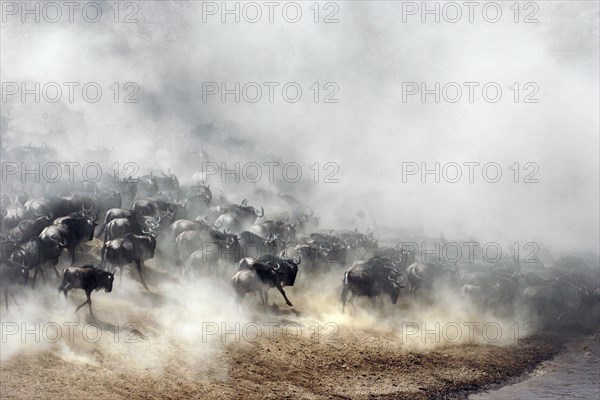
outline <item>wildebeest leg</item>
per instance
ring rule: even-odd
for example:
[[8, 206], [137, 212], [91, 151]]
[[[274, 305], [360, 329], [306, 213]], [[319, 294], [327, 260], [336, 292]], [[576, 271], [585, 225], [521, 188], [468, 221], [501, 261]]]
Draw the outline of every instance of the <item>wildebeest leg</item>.
[[347, 294], [349, 290], [350, 289], [346, 286], [344, 286], [340, 298], [341, 296], [341, 299], [343, 306], [342, 312], [344, 313], [347, 300]]
[[289, 306], [293, 306], [293, 305], [289, 300], [286, 295], [282, 287], [281, 286], [280, 282], [277, 282], [276, 286], [277, 290], [281, 293], [285, 300], [287, 305]]
[[86, 304], [89, 304], [90, 314], [93, 318], [92, 305], [91, 296], [91, 292], [90, 290], [86, 290], [86, 295], [87, 299], [85, 302], [78, 306], [75, 312], [76, 312], [82, 307]]
[[8, 289], [6, 288], [4, 292], [5, 302], [5, 307], [7, 312], [9, 311], [8, 304]]
[[141, 269], [143, 264], [143, 261], [141, 260], [137, 260], [135, 261], [137, 270], [142, 284], [147, 291], [150, 292], [150, 291], [144, 280]]
[[356, 307], [354, 303], [354, 293], [352, 293], [350, 298], [348, 300], [348, 304], [349, 302], [352, 306], [354, 314], [355, 312], [356, 314]]
[[263, 305], [263, 310], [266, 311], [268, 303], [267, 301], [268, 297], [267, 293], [265, 290], [261, 289], [260, 291], [259, 289], [259, 295], [261, 299], [262, 307]]
[[71, 260], [71, 266], [73, 266], [75, 264], [75, 260], [76, 248], [74, 245], [72, 248], [71, 246], [68, 250]]
[[16, 299], [13, 293], [7, 290], [8, 293], [13, 300], [14, 303], [18, 306], [19, 306], [19, 304]]
[[53, 264], [52, 267], [55, 273], [57, 279], [58, 278], [60, 277], [60, 274], [56, 267], [56, 264]]
[[34, 289], [38, 272], [39, 272], [41, 276], [43, 281], [45, 282], [45, 279], [43, 271], [42, 266], [41, 264], [38, 264], [35, 269], [34, 271], [34, 275], [32, 279], [32, 289]]

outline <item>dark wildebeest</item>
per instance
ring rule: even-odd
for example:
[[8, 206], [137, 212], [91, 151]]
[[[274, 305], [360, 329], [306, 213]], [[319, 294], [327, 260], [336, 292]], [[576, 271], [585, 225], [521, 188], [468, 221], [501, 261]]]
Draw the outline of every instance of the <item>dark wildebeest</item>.
[[269, 235], [266, 239], [249, 231], [242, 231], [237, 237], [239, 245], [239, 258], [247, 258], [245, 257], [259, 258], [265, 255], [276, 255], [286, 247], [284, 246], [289, 242], [280, 240], [277, 236]]
[[458, 280], [458, 270], [454, 267], [449, 267], [431, 263], [425, 263], [415, 262], [408, 267], [406, 271], [409, 288], [410, 293], [415, 297], [418, 290], [426, 290], [430, 295], [436, 285], [441, 285], [447, 286], [457, 282]]
[[15, 196], [14, 200], [9, 204], [6, 209], [6, 213], [3, 218], [2, 225], [2, 231], [7, 230], [16, 227], [20, 222], [26, 218], [27, 214], [26, 210], [24, 206], [21, 202], [18, 196]]
[[193, 220], [179, 219], [171, 224], [169, 228], [173, 239], [174, 240], [182, 233], [186, 231], [205, 231], [210, 229], [211, 225], [205, 220]]
[[143, 217], [139, 219], [132, 217], [128, 218], [117, 218], [110, 221], [106, 227], [105, 232], [104, 243], [114, 239], [125, 236], [128, 233], [140, 235], [141, 234], [147, 234], [155, 229], [159, 227], [159, 220], [151, 217]]
[[11, 291], [10, 293], [9, 286], [14, 285], [22, 285], [26, 283], [27, 271], [22, 265], [17, 264], [10, 261], [2, 261], [0, 264], [0, 288], [4, 291], [5, 305], [7, 311], [9, 310], [8, 303], [8, 297], [9, 293], [15, 304], [19, 305]]
[[160, 171], [160, 175], [154, 177], [158, 188], [158, 191], [164, 193], [170, 193], [175, 192], [179, 190], [179, 181], [176, 175], [170, 173], [170, 169], [166, 175], [163, 171]]
[[[346, 311], [345, 310], [346, 301], [354, 306], [352, 299], [356, 296], [364, 296], [369, 297], [374, 305], [377, 296], [387, 294], [390, 298], [392, 304], [396, 304], [398, 299], [402, 280], [397, 268], [393, 266], [391, 260], [375, 257], [368, 260], [356, 262], [344, 273], [343, 284], [343, 289], [341, 295], [341, 299], [343, 306], [342, 312]], [[351, 298], [347, 299], [348, 292], [351, 292]]]
[[96, 235], [99, 239], [104, 232], [109, 222], [115, 219], [120, 218], [129, 218], [133, 220], [139, 220], [141, 217], [137, 213], [132, 210], [120, 208], [112, 208], [107, 211], [105, 215], [103, 224], [100, 226]]
[[239, 261], [238, 266], [238, 272], [232, 277], [232, 283], [237, 296], [237, 304], [241, 303], [245, 295], [250, 292], [259, 292], [262, 303], [265, 310], [268, 300], [267, 289], [274, 287], [282, 294], [288, 306], [293, 306], [284, 292], [283, 287], [294, 285], [298, 270], [298, 266], [302, 260], [297, 260], [267, 255], [258, 259], [246, 258]]
[[286, 222], [280, 221], [275, 221], [269, 220], [257, 224], [251, 227], [249, 231], [263, 237], [276, 236], [281, 238], [283, 240], [288, 240], [290, 241], [295, 239], [296, 230], [295, 229], [295, 224], [291, 224]]
[[214, 224], [218, 229], [230, 229], [234, 232], [240, 232], [253, 224], [258, 217], [264, 216], [264, 210], [262, 207], [260, 212], [254, 207], [247, 205], [247, 201], [245, 198], [240, 205], [235, 207], [232, 211], [225, 212], [217, 218]]
[[68, 291], [72, 289], [83, 289], [86, 294], [87, 300], [76, 308], [76, 312], [87, 303], [89, 305], [90, 315], [93, 316], [91, 294], [93, 290], [103, 289], [107, 292], [111, 292], [114, 279], [114, 272], [109, 272], [95, 268], [93, 265], [85, 265], [81, 267], [68, 267], [63, 270], [63, 278], [61, 283], [58, 288], [59, 294], [62, 290], [66, 300]]
[[40, 234], [40, 238], [43, 240], [56, 243], [68, 250], [71, 260], [71, 265], [75, 264], [76, 249], [84, 242], [92, 240], [96, 224], [93, 218], [83, 216], [78, 218], [70, 217], [62, 217], [55, 220], [54, 224], [47, 227]]
[[105, 269], [107, 264], [120, 268], [120, 280], [122, 277], [123, 267], [130, 263], [135, 263], [141, 282], [145, 289], [149, 291], [142, 274], [142, 268], [145, 260], [153, 258], [156, 246], [156, 239], [154, 234], [148, 235], [136, 235], [128, 233], [123, 237], [106, 242], [103, 246], [101, 253], [102, 260], [101, 267]]
[[188, 207], [188, 215], [192, 215], [192, 216], [205, 214], [209, 209], [211, 205], [212, 201], [212, 194], [208, 185], [203, 182], [194, 186], [187, 191], [185, 197], [188, 202], [187, 209]]
[[24, 243], [33, 237], [37, 237], [47, 226], [51, 224], [52, 218], [51, 216], [40, 215], [35, 219], [26, 219], [19, 222], [17, 226], [7, 231], [2, 235], [5, 240], [13, 241], [17, 243]]
[[44, 240], [39, 237], [33, 237], [28, 241], [17, 246], [12, 252], [10, 256], [11, 261], [26, 268], [28, 272], [33, 269], [34, 273], [32, 280], [32, 286], [34, 288], [38, 272], [42, 274], [42, 278], [45, 279], [42, 268], [44, 264], [49, 263], [53, 268], [57, 278], [59, 277], [59, 273], [56, 267], [63, 249], [61, 244], [50, 241]]
[[159, 189], [157, 183], [156, 178], [153, 174], [152, 170], [149, 175], [140, 176], [137, 182], [137, 197], [149, 197], [159, 194]]
[[561, 320], [566, 314], [568, 318], [577, 318], [580, 314], [584, 297], [584, 289], [554, 283], [547, 285], [542, 285], [528, 286], [524, 289], [520, 299], [521, 304], [531, 315], [535, 314], [540, 318], [542, 323], [551, 323]]

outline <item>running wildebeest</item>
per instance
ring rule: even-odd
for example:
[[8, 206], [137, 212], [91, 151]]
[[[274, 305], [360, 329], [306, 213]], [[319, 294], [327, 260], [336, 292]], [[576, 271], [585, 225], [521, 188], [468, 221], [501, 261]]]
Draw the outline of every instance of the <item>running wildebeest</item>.
[[267, 255], [258, 259], [246, 258], [239, 261], [238, 266], [238, 272], [232, 277], [232, 284], [235, 290], [238, 304], [242, 301], [245, 295], [250, 292], [258, 292], [260, 296], [262, 304], [265, 309], [268, 301], [267, 289], [274, 287], [282, 294], [288, 306], [294, 306], [287, 297], [283, 289], [284, 286], [293, 286], [295, 281], [301, 259], [297, 260]]
[[5, 305], [7, 311], [9, 310], [8, 303], [8, 297], [9, 293], [15, 304], [19, 305], [18, 304], [13, 294], [9, 289], [9, 286], [14, 285], [24, 285], [26, 282], [27, 270], [21, 265], [14, 263], [10, 261], [2, 261], [0, 264], [0, 287], [4, 291]]
[[145, 289], [150, 291], [144, 280], [142, 273], [142, 267], [145, 260], [153, 258], [156, 246], [156, 241], [155, 234], [143, 235], [137, 235], [129, 233], [124, 236], [107, 242], [102, 246], [101, 255], [102, 260], [101, 267], [105, 268], [107, 264], [120, 268], [120, 280], [122, 277], [123, 267], [130, 263], [135, 263], [141, 282]]
[[[368, 260], [356, 262], [344, 273], [343, 284], [343, 289], [341, 295], [341, 299], [343, 307], [342, 311], [345, 311], [346, 301], [354, 306], [352, 299], [357, 296], [364, 296], [369, 297], [375, 306], [375, 297], [386, 294], [390, 297], [392, 304], [396, 304], [399, 294], [401, 288], [402, 278], [397, 268], [389, 260], [377, 257], [374, 257]], [[348, 292], [351, 292], [351, 298], [347, 299]]]
[[92, 265], [85, 265], [81, 267], [68, 267], [63, 270], [63, 278], [61, 283], [58, 288], [59, 294], [62, 290], [66, 300], [68, 291], [72, 289], [83, 289], [86, 294], [87, 300], [76, 308], [76, 312], [87, 303], [89, 305], [90, 315], [93, 316], [91, 296], [92, 291], [102, 289], [111, 293], [114, 279], [114, 272], [109, 272], [96, 268]]

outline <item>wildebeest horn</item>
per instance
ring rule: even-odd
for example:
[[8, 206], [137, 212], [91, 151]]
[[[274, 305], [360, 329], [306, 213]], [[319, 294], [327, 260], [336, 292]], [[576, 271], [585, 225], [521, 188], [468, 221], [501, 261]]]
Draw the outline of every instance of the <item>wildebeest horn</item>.
[[261, 207], [261, 211], [260, 216], [256, 210], [255, 209], [255, 213], [257, 217], [263, 217], [264, 215], [264, 209], [265, 208]]
[[[344, 242], [346, 245], [350, 245], [351, 246], [355, 245], [359, 243], [359, 240], [355, 238], [347, 238]], [[354, 243], [352, 244], [347, 243], [352, 240], [354, 239]]]
[[62, 238], [62, 239], [59, 243], [58, 241], [59, 246], [64, 247], [66, 247], [66, 238]]
[[149, 176], [152, 177], [153, 177], [153, 170], [151, 170]]
[[297, 266], [298, 265], [301, 263], [301, 259], [299, 256], [297, 260], [299, 261], [296, 261], [296, 259], [293, 259], [292, 262], [293, 263]]
[[281, 267], [279, 263], [276, 263], [277, 267], [274, 268], [274, 271], [276, 271], [280, 269]]
[[244, 199], [241, 203], [242, 206], [246, 206], [247, 200], [248, 199]]

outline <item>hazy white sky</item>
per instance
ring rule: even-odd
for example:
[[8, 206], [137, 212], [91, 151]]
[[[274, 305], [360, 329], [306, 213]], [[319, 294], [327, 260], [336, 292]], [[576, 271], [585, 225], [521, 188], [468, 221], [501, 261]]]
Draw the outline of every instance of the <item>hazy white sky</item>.
[[[98, 23], [87, 23], [76, 9], [73, 23], [68, 22], [65, 8], [60, 22], [21, 22], [19, 10], [7, 9], [3, 0], [1, 75], [4, 82], [97, 82], [104, 91], [99, 103], [85, 102], [78, 91], [73, 104], [66, 100], [66, 90], [58, 103], [22, 101], [16, 95], [2, 102], [2, 115], [12, 118], [7, 136], [14, 144], [45, 140], [63, 148], [67, 159], [79, 148], [114, 143], [114, 159], [137, 162], [149, 167], [173, 165], [177, 173], [187, 178], [199, 165], [181, 165], [178, 154], [191, 149], [188, 141], [179, 139], [198, 125], [212, 121], [229, 136], [236, 125], [236, 135], [256, 141], [255, 150], [242, 146], [206, 146], [216, 161], [298, 161], [305, 177], [312, 177], [311, 165], [320, 162], [320, 183], [286, 186], [315, 206], [324, 221], [333, 223], [362, 209], [368, 222], [397, 227], [421, 226], [433, 236], [443, 231], [449, 237], [476, 235], [484, 241], [540, 241], [561, 249], [597, 249], [599, 205], [599, 27], [597, 2], [531, 2], [527, 9], [520, 3], [517, 24], [511, 2], [502, 2], [502, 14], [497, 23], [486, 22], [481, 7], [475, 9], [470, 24], [466, 6], [458, 23], [445, 22], [455, 14], [441, 2], [439, 24], [429, 15], [423, 24], [420, 13], [409, 15], [413, 3], [363, 1], [320, 3], [317, 24], [311, 2], [298, 3], [303, 14], [297, 23], [287, 22], [282, 16], [283, 2], [273, 12], [274, 23], [268, 22], [268, 8], [258, 1], [264, 16], [255, 24], [245, 21], [256, 14], [240, 5], [240, 23], [235, 23], [231, 14], [221, 23], [220, 2], [139, 2], [136, 9], [120, 9], [119, 24], [106, 3]], [[423, 163], [430, 167], [454, 162], [462, 166], [463, 177], [458, 183], [422, 181], [419, 173], [402, 181], [403, 163]], [[236, 104], [231, 95], [222, 103], [218, 94], [203, 100], [203, 82], [234, 84], [259, 83], [264, 95], [256, 104], [242, 99]], [[455, 81], [464, 91], [459, 102], [433, 101], [434, 95], [428, 95], [424, 104], [417, 93], [403, 102], [403, 84], [425, 82], [429, 88]], [[122, 86], [127, 81], [139, 85], [138, 104], [114, 103], [110, 87], [116, 81], [121, 85], [120, 100], [128, 93]], [[499, 183], [486, 183], [481, 174], [481, 165], [497, 162], [503, 172]], [[291, 81], [302, 88], [302, 96], [296, 104], [285, 101], [280, 88]], [[484, 100], [481, 87], [491, 82], [503, 89], [498, 103]], [[325, 162], [336, 162], [338, 183], [323, 183]], [[466, 162], [478, 162], [473, 183], [468, 183]], [[278, 82], [273, 103], [268, 101], [266, 82]], [[68, 138], [47, 136], [48, 130], [66, 129]], [[476, 82], [473, 103], [469, 102], [466, 82]], [[336, 90], [337, 103], [323, 103], [324, 97]], [[319, 83], [319, 103], [314, 103], [314, 82]], [[514, 183], [514, 163], [519, 162], [519, 183]], [[127, 14], [140, 20], [136, 23], [122, 23]], [[522, 182], [530, 172], [539, 183]], [[519, 102], [514, 102], [515, 82], [519, 84]], [[326, 16], [337, 19], [338, 23], [322, 23]], [[485, 17], [493, 20], [495, 10], [489, 9]], [[538, 103], [524, 103], [527, 95]], [[286, 16], [294, 17], [293, 7]]]

